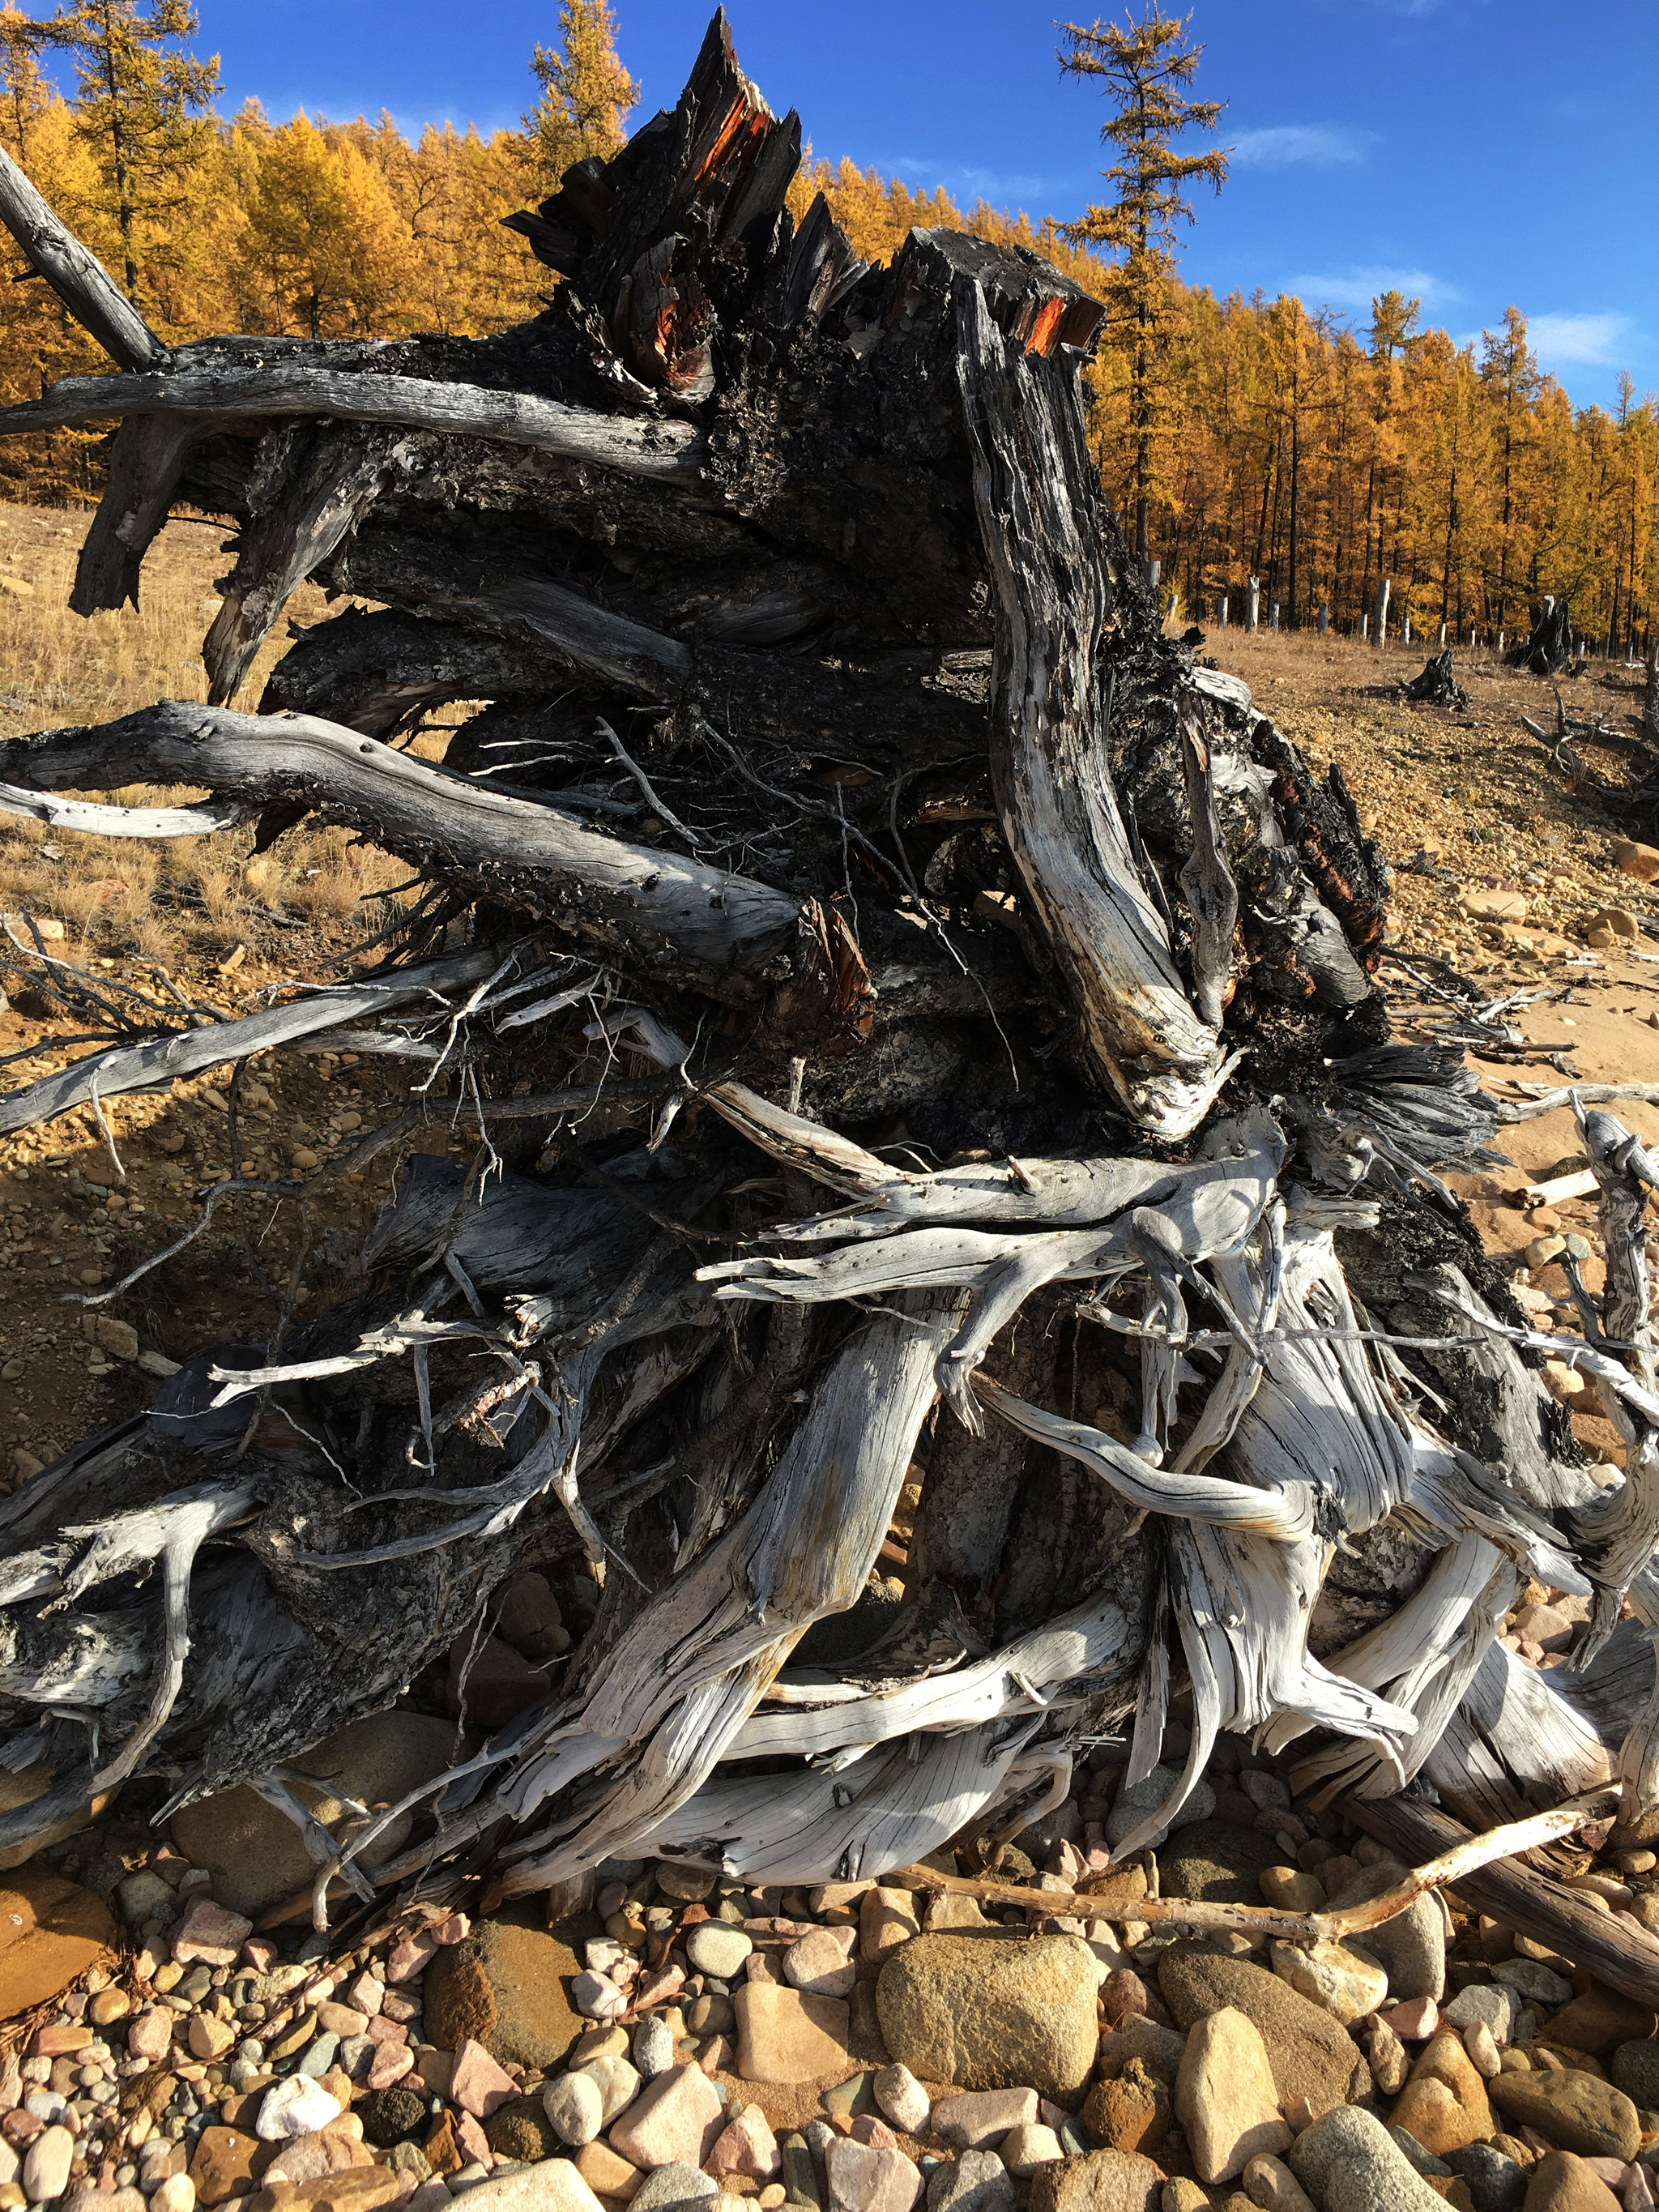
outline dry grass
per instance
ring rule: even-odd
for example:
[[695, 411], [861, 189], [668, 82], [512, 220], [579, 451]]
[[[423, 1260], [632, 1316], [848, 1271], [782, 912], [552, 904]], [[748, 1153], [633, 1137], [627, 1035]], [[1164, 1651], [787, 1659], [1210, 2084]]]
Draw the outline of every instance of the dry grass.
[[[144, 843], [51, 830], [27, 819], [0, 816], [0, 909], [53, 917], [65, 925], [67, 957], [78, 961], [215, 969], [245, 945], [256, 957], [238, 965], [239, 987], [262, 981], [266, 956], [287, 968], [285, 933], [262, 917], [274, 913], [335, 938], [369, 902], [410, 874], [406, 865], [333, 829], [292, 830], [272, 852], [254, 856], [252, 825], [215, 836]], [[180, 520], [170, 523], [145, 561], [140, 605], [82, 620], [66, 604], [89, 514], [0, 505], [0, 737], [112, 719], [161, 698], [205, 699], [200, 642], [220, 602], [212, 584], [228, 566], [222, 527]], [[289, 640], [284, 623], [262, 648], [234, 703], [251, 711]], [[290, 602], [289, 617], [307, 624], [328, 612], [321, 592], [307, 585]], [[118, 805], [158, 804], [159, 787], [133, 787], [109, 796]], [[434, 732], [415, 747], [426, 757], [441, 757], [448, 738]]]

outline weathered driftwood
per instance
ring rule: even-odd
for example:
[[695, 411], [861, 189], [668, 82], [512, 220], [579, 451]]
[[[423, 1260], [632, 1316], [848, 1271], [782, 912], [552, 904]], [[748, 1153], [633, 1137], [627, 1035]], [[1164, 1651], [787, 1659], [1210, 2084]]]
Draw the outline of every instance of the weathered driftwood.
[[[1127, 1729], [1132, 1781], [1156, 1765], [1173, 1700], [1190, 1698], [1190, 1744], [1176, 1787], [1117, 1852], [1134, 1851], [1188, 1797], [1222, 1729], [1290, 1754], [1297, 1787], [1362, 1816], [1417, 1775], [1487, 1826], [1619, 1777], [1627, 1806], [1659, 1796], [1659, 1698], [1638, 1627], [1659, 1622], [1659, 1398], [1645, 1328], [1646, 1155], [1605, 1114], [1588, 1115], [1610, 1273], [1570, 1349], [1627, 1438], [1626, 1479], [1598, 1491], [1530, 1362], [1564, 1340], [1523, 1328], [1438, 1171], [1481, 1160], [1499, 1119], [1450, 1042], [1394, 1044], [1378, 985], [1388, 873], [1336, 769], [1322, 783], [1239, 683], [1164, 637], [1089, 461], [1079, 377], [1101, 311], [1034, 256], [933, 230], [868, 269], [818, 202], [797, 228], [785, 204], [800, 139], [742, 75], [717, 15], [678, 106], [514, 224], [566, 282], [532, 325], [487, 340], [331, 344], [231, 337], [156, 359], [122, 325], [108, 280], [40, 214], [15, 228], [129, 369], [49, 392], [0, 428], [120, 417], [74, 602], [82, 611], [137, 597], [143, 550], [175, 501], [226, 518], [238, 556], [204, 651], [215, 699], [0, 745], [0, 806], [112, 834], [167, 836], [258, 814], [263, 843], [313, 811], [409, 858], [423, 882], [379, 974], [202, 1028], [17, 939], [10, 957], [94, 1020], [109, 1047], [3, 1102], [0, 1129], [254, 1053], [339, 1040], [410, 1060], [415, 1103], [315, 1176], [351, 1172], [442, 1115], [478, 1140], [470, 1164], [415, 1163], [366, 1242], [350, 1293], [303, 1324], [281, 1303], [265, 1343], [202, 1347], [141, 1419], [71, 1452], [0, 1505], [0, 1757], [45, 1762], [48, 1796], [0, 1819], [9, 1843], [118, 1775], [154, 1813], [244, 1779], [289, 1808], [282, 1760], [486, 1634], [504, 1582], [529, 1565], [555, 1579], [580, 1632], [545, 1695], [459, 1768], [343, 1841], [306, 1829], [319, 1921], [339, 1896], [559, 1890], [611, 1854], [663, 1853], [770, 1884], [872, 1875], [1022, 1821], [1065, 1792], [1083, 1740]], [[1585, 1674], [1533, 1674], [1496, 1642], [1527, 1576], [1595, 1598]], [[374, 600], [296, 637], [253, 715], [225, 707], [302, 577]], [[386, 742], [452, 700], [481, 702], [437, 767]], [[81, 795], [139, 780], [210, 792], [184, 807], [109, 809]], [[174, 1252], [245, 1194], [303, 1198], [310, 1182], [219, 1184]]]

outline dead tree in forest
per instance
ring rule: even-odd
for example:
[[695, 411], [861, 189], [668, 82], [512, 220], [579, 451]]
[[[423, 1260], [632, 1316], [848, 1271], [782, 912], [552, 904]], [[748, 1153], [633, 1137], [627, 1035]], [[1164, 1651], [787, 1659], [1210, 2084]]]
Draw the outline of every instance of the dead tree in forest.
[[[362, 1897], [494, 1869], [498, 1894], [562, 1886], [612, 1852], [673, 1854], [764, 1883], [878, 1873], [1063, 1790], [1079, 1737], [1131, 1728], [1133, 1780], [1154, 1764], [1170, 1696], [1191, 1689], [1187, 1771], [1120, 1856], [1166, 1822], [1224, 1728], [1301, 1747], [1300, 1782], [1379, 1799], [1419, 1778], [1478, 1826], [1621, 1774], [1631, 1803], [1659, 1796], [1651, 1659], [1659, 1428], [1642, 1221], [1653, 1162], [1605, 1111], [1583, 1114], [1603, 1200], [1609, 1285], [1570, 1348], [1629, 1443], [1625, 1480], [1599, 1489], [1534, 1370], [1555, 1341], [1530, 1330], [1438, 1171], [1486, 1157], [1499, 1117], [1452, 1050], [1394, 1043], [1377, 983], [1389, 875], [1336, 768], [1321, 782], [1244, 687], [1165, 637], [1088, 458], [1081, 378], [1101, 310], [1035, 256], [940, 230], [913, 233], [890, 268], [862, 264], [819, 199], [797, 228], [784, 204], [800, 140], [741, 74], [717, 15], [680, 102], [515, 224], [560, 281], [544, 313], [496, 337], [356, 343], [229, 337], [167, 349], [8, 166], [0, 210], [36, 265], [120, 364], [0, 415], [0, 430], [119, 418], [73, 603], [84, 612], [137, 599], [144, 548], [176, 504], [228, 518], [237, 558], [204, 647], [211, 696], [0, 745], [0, 805], [112, 836], [165, 836], [256, 819], [264, 845], [308, 815], [348, 824], [410, 862], [424, 893], [362, 978], [205, 1032], [150, 1016], [75, 1066], [0, 1101], [1, 1128], [340, 1026], [419, 1061], [412, 1109], [477, 1131], [469, 1167], [414, 1160], [363, 1249], [364, 1288], [260, 1346], [204, 1346], [141, 1418], [76, 1447], [0, 1505], [3, 1759], [51, 1767], [50, 1795], [0, 1820], [9, 1840], [134, 1776], [158, 1814], [243, 1779], [295, 1810], [283, 1763], [326, 1729], [389, 1705], [532, 1565], [594, 1599], [553, 1692], [415, 1804], [411, 1840], [378, 1866], [311, 1824], [319, 1916], [336, 1877]], [[1592, 1596], [1598, 1687], [1525, 1669], [1496, 1639], [1526, 1577]], [[252, 714], [228, 702], [304, 577], [368, 602], [297, 636]], [[900, 1606], [865, 1598], [905, 1485], [920, 1485]], [[447, 700], [486, 701], [434, 767], [391, 741]], [[208, 799], [138, 814], [83, 797], [137, 781], [206, 788]]]

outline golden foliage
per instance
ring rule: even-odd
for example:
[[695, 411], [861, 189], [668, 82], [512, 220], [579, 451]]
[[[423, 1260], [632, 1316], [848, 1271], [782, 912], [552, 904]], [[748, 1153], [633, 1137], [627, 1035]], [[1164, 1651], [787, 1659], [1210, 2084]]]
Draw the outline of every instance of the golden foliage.
[[[1181, 284], [1168, 255], [1182, 182], [1218, 179], [1218, 160], [1138, 137], [1115, 114], [1105, 134], [1118, 151], [1119, 207], [1070, 230], [862, 169], [807, 155], [788, 196], [797, 222], [818, 192], [866, 259], [890, 262], [913, 227], [951, 227], [1042, 254], [1117, 313], [1090, 375], [1091, 438], [1109, 498], [1127, 507], [1146, 491], [1149, 549], [1186, 605], [1207, 609], [1255, 574], [1288, 627], [1328, 606], [1337, 624], [1357, 629], [1382, 574], [1419, 630], [1518, 634], [1544, 592], [1568, 595], [1583, 632], [1627, 641], [1646, 633], [1659, 580], [1659, 409], [1651, 398], [1577, 410], [1533, 357], [1518, 310], [1475, 349], [1420, 327], [1417, 302], [1385, 293], [1359, 336], [1309, 316], [1298, 300], [1215, 296]], [[638, 90], [617, 57], [609, 0], [563, 0], [559, 49], [532, 61], [544, 94], [522, 133], [429, 127], [411, 144], [387, 116], [341, 124], [304, 113], [276, 125], [253, 104], [226, 121], [206, 111], [215, 70], [189, 56], [185, 0], [69, 0], [45, 25], [0, 4], [0, 140], [112, 270], [135, 270], [131, 289], [149, 320], [170, 341], [227, 330], [380, 338], [418, 330], [468, 336], [507, 327], [534, 313], [554, 280], [499, 218], [544, 191], [563, 161], [613, 151]], [[0, 258], [0, 401], [33, 397], [57, 378], [107, 366], [51, 294], [9, 247]], [[1214, 124], [1210, 106], [1185, 100], [1191, 59], [1175, 21], [1149, 11], [1151, 49], [1121, 56], [1103, 31], [1067, 30], [1069, 67], [1089, 77], [1150, 72], [1159, 129]], [[0, 445], [0, 495], [58, 502], [96, 496], [102, 441], [97, 434], [70, 430]], [[56, 45], [80, 71], [70, 100], [41, 72]], [[1137, 392], [1137, 331], [1156, 335], [1156, 360]], [[137, 152], [117, 177], [110, 133], [117, 120]], [[100, 38], [111, 41], [101, 90], [94, 69]]]

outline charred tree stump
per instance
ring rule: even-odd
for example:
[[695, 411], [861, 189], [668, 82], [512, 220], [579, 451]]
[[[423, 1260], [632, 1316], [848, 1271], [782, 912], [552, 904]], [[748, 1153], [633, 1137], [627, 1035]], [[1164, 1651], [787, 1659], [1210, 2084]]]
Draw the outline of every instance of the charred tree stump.
[[1470, 697], [1455, 677], [1452, 649], [1449, 647], [1428, 659], [1419, 676], [1403, 687], [1403, 696], [1415, 702], [1443, 704], [1458, 708], [1468, 708]]
[[[1306, 1780], [1382, 1798], [1420, 1775], [1472, 1820], [1622, 1778], [1632, 1804], [1656, 1796], [1649, 1723], [1516, 1666], [1495, 1639], [1526, 1577], [1595, 1595], [1598, 1644], [1626, 1600], [1649, 1619], [1658, 1425], [1640, 1267], [1647, 1160], [1605, 1115], [1588, 1132], [1624, 1261], [1586, 1367], [1632, 1440], [1626, 1485], [1598, 1492], [1533, 1370], [1539, 1351], [1436, 1170], [1484, 1158], [1498, 1116], [1449, 1051], [1394, 1044], [1377, 983], [1389, 877], [1336, 769], [1322, 783], [1243, 685], [1165, 635], [1088, 460], [1080, 379], [1101, 310], [1033, 255], [934, 230], [866, 268], [818, 201], [797, 230], [784, 204], [800, 139], [742, 75], [717, 15], [678, 106], [514, 223], [561, 281], [546, 313], [497, 338], [338, 345], [237, 337], [153, 349], [103, 273], [7, 171], [0, 215], [120, 367], [0, 416], [0, 431], [113, 418], [109, 485], [75, 594], [82, 611], [137, 597], [143, 547], [178, 501], [227, 519], [237, 562], [205, 650], [214, 695], [0, 747], [0, 806], [118, 836], [175, 836], [255, 817], [267, 842], [307, 813], [349, 824], [412, 861], [425, 890], [362, 976], [204, 1033], [146, 1010], [72, 1069], [4, 1098], [4, 1127], [334, 1027], [419, 1069], [406, 1128], [436, 1109], [477, 1134], [470, 1166], [412, 1161], [364, 1248], [362, 1291], [263, 1344], [203, 1346], [141, 1419], [77, 1447], [0, 1505], [0, 1757], [47, 1765], [49, 1796], [0, 1819], [8, 1842], [133, 1777], [157, 1814], [245, 1779], [283, 1801], [282, 1763], [325, 1729], [390, 1704], [533, 1565], [588, 1600], [553, 1690], [439, 1786], [342, 1842], [310, 1830], [319, 1926], [337, 1898], [560, 1889], [608, 1855], [648, 1848], [772, 1883], [875, 1874], [993, 1826], [1065, 1778], [1079, 1735], [1132, 1728], [1131, 1779], [1152, 1766], [1171, 1694], [1191, 1694], [1193, 1747], [1177, 1788], [1120, 1855], [1168, 1821], [1223, 1728], [1300, 1747]], [[252, 715], [228, 702], [304, 576], [374, 601], [297, 636]], [[434, 767], [391, 744], [438, 702], [486, 701]], [[82, 797], [138, 779], [207, 788], [208, 800], [136, 812]], [[881, 1558], [902, 1557], [904, 1600], [864, 1627]], [[24, 945], [6, 954], [73, 1000], [88, 982]], [[376, 1834], [411, 1814], [413, 1836], [371, 1869]]]
[[1569, 601], [1564, 597], [1548, 601], [1528, 637], [1504, 656], [1507, 663], [1551, 678], [1571, 668], [1575, 659]]

